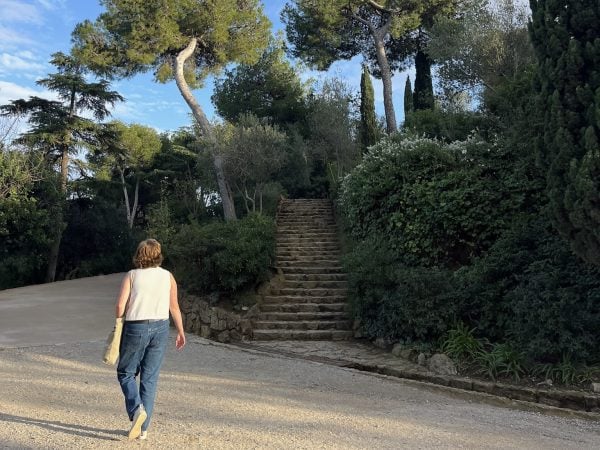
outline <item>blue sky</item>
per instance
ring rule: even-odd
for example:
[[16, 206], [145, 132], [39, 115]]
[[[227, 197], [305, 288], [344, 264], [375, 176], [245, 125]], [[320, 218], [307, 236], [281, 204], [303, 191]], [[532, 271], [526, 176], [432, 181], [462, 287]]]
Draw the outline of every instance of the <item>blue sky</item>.
[[[71, 32], [76, 24], [86, 19], [94, 20], [101, 12], [102, 8], [97, 0], [0, 0], [0, 105], [19, 98], [26, 98], [32, 95], [52, 98], [52, 94], [34, 83], [54, 70], [48, 62], [51, 54], [58, 51], [69, 52]], [[113, 111], [113, 118], [129, 123], [139, 123], [151, 126], [160, 131], [174, 130], [191, 123], [189, 111], [173, 82], [163, 85], [154, 82], [150, 73], [129, 79], [112, 82], [112, 88], [125, 97], [125, 102], [118, 104]], [[349, 61], [336, 62], [327, 72], [306, 71], [301, 74], [302, 78], [312, 77], [318, 80], [330, 76], [342, 78], [358, 92], [360, 81], [360, 57]], [[263, 0], [265, 12], [272, 22], [275, 31], [284, 28], [279, 17], [286, 0]], [[210, 99], [213, 87], [212, 80], [208, 80], [204, 88], [194, 92], [210, 120], [216, 119]], [[394, 101], [398, 121], [402, 120], [402, 100], [406, 74], [395, 74], [394, 79]], [[383, 105], [381, 81], [373, 79], [377, 113], [383, 116]]]

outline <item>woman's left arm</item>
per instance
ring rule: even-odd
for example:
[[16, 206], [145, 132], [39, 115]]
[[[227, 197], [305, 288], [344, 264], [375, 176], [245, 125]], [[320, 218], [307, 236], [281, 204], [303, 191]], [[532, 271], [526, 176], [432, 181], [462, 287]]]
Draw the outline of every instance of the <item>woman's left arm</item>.
[[124, 316], [127, 303], [130, 295], [131, 287], [130, 279], [130, 275], [131, 274], [127, 273], [122, 282], [116, 306], [116, 318], [120, 318]]

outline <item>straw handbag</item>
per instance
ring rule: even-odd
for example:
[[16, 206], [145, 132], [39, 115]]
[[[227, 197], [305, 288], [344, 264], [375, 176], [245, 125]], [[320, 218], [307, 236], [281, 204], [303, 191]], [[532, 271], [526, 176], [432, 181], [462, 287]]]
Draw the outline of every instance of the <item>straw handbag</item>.
[[103, 358], [103, 362], [108, 365], [115, 365], [119, 357], [119, 351], [123, 326], [124, 318], [115, 318], [115, 324], [114, 328], [111, 332], [108, 337], [104, 354]]

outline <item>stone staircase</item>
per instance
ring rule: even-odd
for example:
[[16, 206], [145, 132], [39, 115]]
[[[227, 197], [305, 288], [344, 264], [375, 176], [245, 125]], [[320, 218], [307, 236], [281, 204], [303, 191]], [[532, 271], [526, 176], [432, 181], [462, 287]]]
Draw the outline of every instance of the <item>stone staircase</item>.
[[255, 340], [340, 340], [352, 338], [351, 323], [347, 311], [347, 293], [346, 276], [343, 272], [339, 261], [340, 253], [332, 207], [330, 200], [312, 199], [298, 199], [294, 200], [282, 200], [277, 217], [277, 264], [278, 272], [283, 275], [280, 285], [272, 285], [259, 306], [254, 323], [253, 335]]

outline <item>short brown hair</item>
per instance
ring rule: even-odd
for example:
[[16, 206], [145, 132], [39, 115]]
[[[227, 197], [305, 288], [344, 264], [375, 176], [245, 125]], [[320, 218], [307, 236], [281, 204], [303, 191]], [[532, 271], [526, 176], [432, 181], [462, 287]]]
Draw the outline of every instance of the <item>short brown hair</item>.
[[161, 252], [161, 245], [156, 239], [147, 239], [140, 242], [133, 258], [133, 265], [137, 268], [159, 267], [163, 260]]

